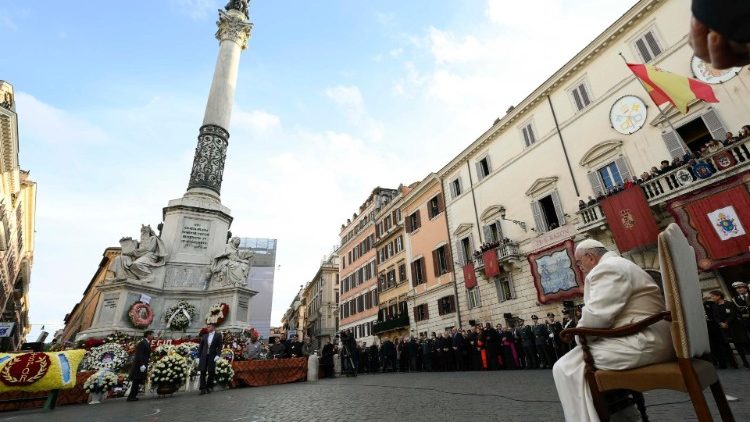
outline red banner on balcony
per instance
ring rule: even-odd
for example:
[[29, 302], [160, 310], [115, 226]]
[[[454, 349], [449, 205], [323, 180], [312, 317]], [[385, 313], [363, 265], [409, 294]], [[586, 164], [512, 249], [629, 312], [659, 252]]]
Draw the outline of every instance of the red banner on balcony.
[[689, 194], [671, 201], [667, 206], [695, 250], [699, 268], [703, 270], [708, 270], [735, 265], [750, 261], [750, 195], [745, 185], [750, 182], [750, 171], [740, 175], [724, 180], [704, 189]]
[[484, 273], [488, 277], [493, 277], [499, 275], [501, 271], [498, 260], [496, 248], [495, 250], [494, 248], [483, 252]]
[[469, 263], [463, 266], [464, 281], [466, 289], [471, 289], [475, 287], [477, 283], [476, 275], [473, 263]]
[[721, 259], [733, 257], [748, 252], [750, 245], [750, 237], [746, 231], [750, 229], [750, 196], [744, 186], [738, 186], [693, 202], [685, 206], [691, 225], [698, 231], [698, 240], [706, 249], [710, 258], [715, 259]]
[[606, 217], [619, 251], [623, 253], [638, 247], [656, 244], [659, 232], [652, 212], [641, 189], [637, 187], [633, 187], [604, 199], [601, 203], [601, 207]]

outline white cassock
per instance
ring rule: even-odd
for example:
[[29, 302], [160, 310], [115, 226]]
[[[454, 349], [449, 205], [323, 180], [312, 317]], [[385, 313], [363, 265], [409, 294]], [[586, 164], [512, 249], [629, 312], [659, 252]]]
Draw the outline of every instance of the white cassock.
[[[585, 306], [577, 326], [589, 328], [615, 328], [637, 322], [665, 310], [664, 299], [658, 286], [648, 274], [635, 264], [613, 252], [607, 252], [585, 278], [584, 295]], [[587, 338], [597, 369], [612, 370], [630, 369], [673, 359], [674, 353], [670, 332], [670, 324], [666, 321], [660, 321], [636, 335], [618, 338]], [[584, 377], [585, 366], [581, 347], [577, 346], [557, 361], [553, 368], [553, 374], [558, 394], [562, 404], [566, 421], [573, 422], [599, 421], [588, 385]]]

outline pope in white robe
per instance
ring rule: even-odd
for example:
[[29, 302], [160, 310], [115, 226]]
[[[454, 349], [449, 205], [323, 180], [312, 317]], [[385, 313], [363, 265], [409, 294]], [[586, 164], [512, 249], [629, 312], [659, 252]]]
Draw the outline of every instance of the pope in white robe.
[[[585, 275], [584, 298], [585, 305], [577, 327], [596, 328], [616, 328], [637, 322], [657, 313], [665, 311], [664, 299], [659, 287], [645, 271], [632, 262], [606, 249], [600, 242], [588, 239], [577, 245], [575, 254], [576, 264]], [[661, 321], [635, 335], [617, 338], [587, 338], [597, 369], [612, 370], [626, 370], [671, 360], [674, 356], [669, 322]], [[553, 375], [566, 420], [572, 422], [599, 421], [589, 387], [584, 378], [584, 365], [582, 346], [577, 346], [557, 361], [553, 368]]]

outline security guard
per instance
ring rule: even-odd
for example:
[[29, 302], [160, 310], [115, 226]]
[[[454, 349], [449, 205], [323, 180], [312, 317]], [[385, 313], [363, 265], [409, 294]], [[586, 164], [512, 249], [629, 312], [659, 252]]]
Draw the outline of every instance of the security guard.
[[536, 315], [532, 315], [533, 329], [534, 338], [536, 350], [539, 362], [539, 367], [547, 369], [552, 367], [552, 361], [551, 354], [547, 345], [549, 338], [549, 331], [547, 328], [546, 324], [538, 324], [539, 319]]
[[523, 325], [525, 320], [520, 319], [518, 324], [523, 326], [521, 334], [522, 343], [525, 357], [526, 357], [526, 363], [525, 367], [528, 369], [536, 369], [540, 366], [538, 366], [537, 354], [535, 346], [534, 335], [532, 327], [528, 325]]
[[552, 348], [554, 352], [554, 361], [560, 358], [564, 353], [560, 337], [560, 333], [563, 329], [562, 324], [558, 321], [555, 320], [555, 314], [550, 311], [547, 315], [547, 326], [549, 333], [550, 331], [549, 337]]

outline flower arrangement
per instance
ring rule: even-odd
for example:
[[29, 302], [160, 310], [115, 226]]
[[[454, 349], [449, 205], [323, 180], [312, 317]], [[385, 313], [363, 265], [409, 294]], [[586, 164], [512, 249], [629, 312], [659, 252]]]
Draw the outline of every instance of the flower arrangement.
[[187, 360], [178, 354], [172, 353], [159, 360], [152, 368], [150, 375], [151, 383], [155, 385], [182, 385], [185, 381], [190, 369]]
[[105, 370], [100, 370], [93, 374], [88, 378], [86, 380], [83, 387], [86, 393], [90, 394], [93, 393], [105, 393], [111, 390], [118, 385], [118, 376], [110, 370], [103, 369]]
[[125, 365], [128, 360], [128, 354], [124, 347], [118, 343], [106, 343], [100, 346], [93, 347], [87, 352], [83, 362], [83, 368], [87, 370], [102, 370], [106, 369], [111, 371], [115, 371], [121, 369]]
[[196, 313], [196, 310], [194, 306], [188, 302], [183, 300], [168, 308], [163, 319], [170, 329], [175, 330], [185, 331], [189, 326]]
[[223, 386], [227, 386], [232, 380], [234, 376], [234, 371], [232, 367], [230, 362], [223, 358], [217, 361], [215, 369], [215, 377], [216, 383]]
[[133, 327], [141, 329], [147, 328], [152, 322], [154, 317], [154, 313], [152, 309], [149, 304], [139, 301], [135, 301], [131, 306], [128, 312], [128, 317]]
[[225, 303], [216, 303], [210, 307], [205, 319], [207, 324], [221, 325], [225, 320], [229, 312], [229, 306]]
[[196, 358], [198, 355], [198, 350], [199, 344], [194, 342], [187, 342], [179, 344], [175, 349], [175, 352], [182, 356], [186, 358]]

